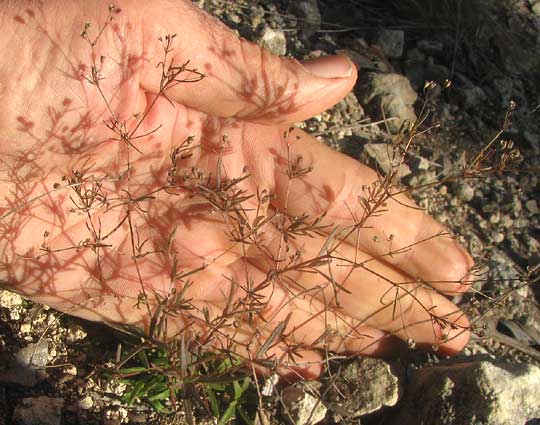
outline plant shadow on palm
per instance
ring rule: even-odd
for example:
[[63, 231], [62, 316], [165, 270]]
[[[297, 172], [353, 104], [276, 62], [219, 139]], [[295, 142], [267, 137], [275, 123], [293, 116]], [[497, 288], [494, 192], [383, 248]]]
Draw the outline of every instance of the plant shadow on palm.
[[[192, 88], [219, 71], [204, 63], [201, 70], [175, 53], [175, 34], [159, 37], [162, 57], [154, 64], [157, 91], [136, 96], [124, 87], [145, 66], [145, 57], [104, 53], [103, 38], [111, 37], [120, 47], [129, 41], [115, 20], [120, 11], [113, 7], [99, 28], [86, 25], [80, 38], [87, 46], [88, 63], [73, 62], [63, 76], [78, 85], [83, 97], [65, 98], [47, 108], [45, 126], [32, 117], [18, 116], [17, 132], [26, 145], [4, 157], [3, 166], [7, 189], [0, 214], [2, 286], [73, 315], [106, 323], [144, 341], [118, 357], [117, 374], [131, 382], [126, 404], [144, 396], [157, 409], [167, 413], [163, 399], [184, 397], [184, 407], [197, 399], [207, 411], [227, 420], [236, 414], [249, 417], [240, 401], [247, 388], [249, 373], [273, 373], [296, 378], [317, 376], [335, 353], [358, 355], [391, 355], [406, 346], [456, 353], [467, 343], [471, 326], [465, 314], [448, 299], [464, 292], [473, 284], [472, 260], [447, 232], [415, 206], [397, 180], [398, 170], [422, 123], [413, 123], [396, 138], [397, 166], [384, 176], [327, 148], [293, 126], [261, 124], [265, 117], [296, 116], [298, 84], [292, 80], [277, 88], [271, 85], [273, 69], [256, 81], [242, 69], [236, 52], [209, 47], [209, 55], [218, 55], [238, 79], [228, 89], [248, 105], [231, 119], [208, 115], [172, 101], [168, 93], [188, 85]], [[516, 156], [511, 144], [496, 148], [494, 140], [450, 179], [476, 176], [502, 169]], [[230, 400], [224, 411], [214, 392]], [[137, 358], [141, 365], [129, 366]]]

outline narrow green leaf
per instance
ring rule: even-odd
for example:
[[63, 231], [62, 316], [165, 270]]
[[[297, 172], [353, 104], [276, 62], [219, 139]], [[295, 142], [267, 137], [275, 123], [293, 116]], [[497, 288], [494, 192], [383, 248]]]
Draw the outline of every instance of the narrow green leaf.
[[169, 414], [173, 413], [173, 411], [169, 409], [166, 408], [161, 402], [157, 400], [152, 400], [154, 401], [149, 401], [150, 405], [157, 411], [160, 413], [168, 415]]
[[220, 419], [218, 423], [218, 425], [225, 425], [229, 423], [232, 419], [234, 419], [236, 411], [237, 403], [238, 402], [234, 401], [229, 404], [229, 405], [223, 415]]
[[145, 386], [145, 382], [144, 381], [140, 381], [135, 384], [135, 385], [133, 389], [129, 394], [125, 402], [128, 406], [131, 406], [135, 399], [138, 398], [143, 391]]
[[166, 389], [160, 392], [149, 397], [148, 396], [148, 400], [151, 402], [154, 401], [165, 400], [170, 398], [170, 392], [169, 388], [166, 388]]
[[249, 416], [249, 415], [245, 409], [240, 405], [238, 405], [237, 408], [237, 410], [240, 416], [244, 422], [248, 425], [254, 425], [253, 422]]
[[215, 394], [211, 389], [207, 387], [206, 390], [209, 400], [211, 409], [213, 414], [216, 418], [219, 418], [220, 416], [219, 403]]
[[141, 350], [137, 355], [138, 358], [141, 363], [148, 369], [150, 368], [150, 364], [145, 350]]
[[238, 382], [239, 381], [234, 381], [233, 384], [234, 393], [234, 397], [235, 401], [240, 399], [242, 395], [243, 391], [242, 388]]
[[148, 369], [146, 367], [138, 366], [136, 367], [130, 367], [124, 368], [119, 370], [119, 373], [126, 375], [128, 374], [132, 374], [144, 372]]

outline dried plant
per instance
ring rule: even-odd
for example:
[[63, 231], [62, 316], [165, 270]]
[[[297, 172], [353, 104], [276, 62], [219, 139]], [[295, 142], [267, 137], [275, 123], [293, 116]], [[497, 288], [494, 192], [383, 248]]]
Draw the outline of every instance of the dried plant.
[[[85, 157], [46, 194], [33, 196], [36, 178], [29, 174], [22, 176], [19, 157], [7, 172], [16, 187], [5, 201], [9, 207], [0, 214], [0, 231], [2, 235], [14, 234], [35, 216], [34, 207], [55, 209], [52, 195], [60, 194], [70, 200], [70, 213], [82, 220], [78, 239], [57, 238], [53, 241], [45, 228], [39, 252], [29, 252], [26, 270], [7, 270], [39, 281], [41, 291], [62, 267], [58, 256], [87, 268], [94, 285], [67, 311], [84, 316], [103, 304], [124, 309], [126, 298], [130, 304], [125, 323], [105, 317], [96, 317], [140, 339], [129, 351], [119, 353], [115, 372], [133, 385], [124, 402], [129, 405], [141, 397], [164, 413], [171, 413], [181, 401], [187, 412], [192, 412], [194, 399], [200, 411], [219, 416], [222, 424], [237, 415], [249, 423], [253, 411], [243, 399], [256, 368], [271, 373], [303, 364], [303, 351], [316, 346], [330, 362], [335, 352], [346, 351], [347, 341], [364, 342], [364, 350], [380, 342], [367, 340], [361, 328], [383, 313], [390, 312], [393, 329], [389, 334], [405, 335], [412, 325], [404, 318], [409, 308], [422, 308], [440, 341], [433, 349], [447, 342], [449, 333], [457, 328], [455, 315], [439, 316], [416, 295], [429, 284], [420, 280], [399, 281], [378, 272], [375, 263], [405, 255], [418, 245], [448, 235], [441, 231], [406, 246], [393, 247], [393, 234], [387, 235], [388, 249], [368, 258], [360, 255], [359, 235], [370, 229], [373, 219], [385, 216], [390, 202], [402, 203], [402, 195], [451, 181], [513, 171], [519, 154], [510, 141], [499, 142], [500, 133], [454, 174], [416, 188], [402, 188], [397, 175], [425, 122], [429, 108], [422, 112], [418, 121], [402, 131], [393, 142], [394, 167], [385, 175], [380, 174], [372, 184], [362, 186], [357, 194], [359, 210], [346, 205], [353, 225], [343, 227], [332, 222], [324, 208], [319, 214], [289, 213], [290, 189], [298, 182], [304, 182], [314, 171], [309, 159], [292, 151], [296, 130], [289, 129], [281, 136], [285, 154], [277, 161], [287, 182], [281, 209], [272, 206], [276, 195], [264, 187], [253, 187], [251, 171], [246, 167], [236, 176], [223, 165], [232, 141], [226, 136], [211, 146], [191, 135], [170, 149], [167, 159], [147, 153], [146, 142], [159, 138], [160, 125], [144, 131], [145, 122], [160, 98], [172, 103], [167, 92], [177, 85], [195, 84], [206, 77], [187, 61], [178, 65], [172, 58], [176, 34], [160, 36], [163, 57], [156, 66], [160, 89], [144, 111], [127, 118], [120, 116], [102, 86], [106, 80], [103, 69], [109, 58], [98, 54], [99, 43], [120, 10], [111, 5], [107, 19], [92, 36], [92, 24], [86, 24], [80, 36], [88, 43], [90, 60], [82, 82], [99, 94], [109, 116], [101, 123], [111, 132], [107, 140], [118, 146], [121, 160], [107, 169]], [[183, 234], [170, 224], [170, 207], [184, 214], [188, 232], [191, 220], [201, 219], [213, 231], [225, 235], [224, 250], [187, 259], [188, 248], [182, 246]], [[388, 285], [372, 314], [352, 320], [343, 313], [343, 300], [352, 295], [347, 285], [358, 270]], [[201, 280], [219, 281], [221, 301], [213, 303], [196, 299]], [[245, 259], [235, 274], [221, 274], [220, 270], [231, 254]], [[214, 152], [215, 162], [203, 167], [198, 161], [205, 149]], [[299, 305], [310, 310], [304, 321], [293, 320], [293, 312]], [[31, 122], [21, 119], [21, 132], [32, 136]], [[166, 270], [167, 282], [155, 283], [161, 270]], [[317, 283], [303, 286], [298, 276], [303, 276]], [[248, 260], [256, 262], [266, 274], [248, 266]], [[321, 332], [306, 336], [305, 329], [312, 326]], [[323, 241], [313, 250], [309, 240]], [[417, 342], [410, 336], [408, 346], [414, 348]], [[345, 245], [356, 247], [353, 253], [346, 252]], [[469, 285], [473, 282], [462, 280], [456, 284]], [[504, 126], [511, 120], [509, 110]], [[136, 163], [145, 163], [144, 172]], [[129, 366], [138, 358], [139, 366]], [[124, 285], [110, 284], [119, 279]], [[256, 378], [254, 384], [262, 399]], [[69, 226], [68, 219], [59, 226]]]

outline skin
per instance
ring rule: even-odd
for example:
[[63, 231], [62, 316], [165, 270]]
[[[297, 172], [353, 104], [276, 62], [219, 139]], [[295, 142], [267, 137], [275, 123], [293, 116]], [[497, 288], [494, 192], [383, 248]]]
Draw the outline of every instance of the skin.
[[[405, 341], [427, 350], [434, 346], [447, 355], [460, 351], [469, 339], [468, 319], [447, 297], [468, 290], [467, 277], [473, 262], [468, 253], [436, 222], [417, 207], [405, 194], [389, 197], [379, 213], [366, 218], [360, 199], [379, 178], [373, 170], [327, 147], [291, 124], [326, 110], [346, 95], [356, 83], [357, 71], [345, 57], [324, 58], [308, 64], [273, 56], [238, 36], [187, 1], [119, 1], [110, 16], [107, 1], [38, 2], [1, 2], [0, 16], [3, 32], [0, 47], [5, 59], [0, 65], [0, 250], [0, 280], [2, 287], [78, 317], [150, 331], [158, 302], [179, 293], [191, 309], [169, 312], [161, 339], [177, 338], [182, 331], [196, 343], [213, 350], [230, 349], [256, 362], [270, 359], [309, 376], [319, 374], [323, 350], [369, 355], [394, 354]], [[183, 179], [195, 169], [208, 179], [197, 182], [216, 191], [232, 178], [245, 177], [233, 187], [247, 197], [239, 205], [250, 236], [238, 243], [238, 214], [218, 208], [192, 180]], [[171, 85], [159, 97], [165, 35], [176, 33], [164, 67], [190, 62], [179, 78], [197, 80]], [[279, 225], [304, 214], [327, 228], [285, 239]], [[110, 128], [112, 122], [133, 131], [128, 143]], [[192, 156], [177, 158], [172, 169], [171, 152], [179, 146]], [[291, 166], [301, 158], [300, 167], [311, 171], [291, 177]], [[93, 63], [100, 71], [99, 87], [90, 83]], [[219, 330], [205, 324], [205, 312], [211, 320], [223, 319]], [[91, 44], [108, 16], [113, 17], [92, 48]], [[80, 35], [86, 21], [92, 23], [85, 38]], [[256, 292], [258, 304], [248, 294], [249, 287]], [[289, 258], [298, 251], [295, 263]]]

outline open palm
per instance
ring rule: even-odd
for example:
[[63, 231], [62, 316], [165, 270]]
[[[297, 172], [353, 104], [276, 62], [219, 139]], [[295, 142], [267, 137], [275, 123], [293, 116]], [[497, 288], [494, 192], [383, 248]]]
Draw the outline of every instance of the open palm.
[[3, 286], [70, 314], [118, 325], [132, 325], [161, 340], [187, 334], [192, 343], [249, 357], [315, 365], [320, 358], [317, 349], [378, 355], [392, 350], [399, 339], [423, 347], [436, 346], [449, 353], [459, 351], [468, 340], [468, 319], [444, 295], [466, 291], [466, 275], [472, 263], [468, 254], [435, 221], [417, 209], [405, 195], [394, 195], [374, 171], [328, 148], [290, 124], [317, 114], [340, 100], [353, 87], [357, 73], [346, 58], [323, 58], [304, 65], [291, 59], [276, 58], [238, 37], [188, 2], [161, 0], [148, 3], [122, 0], [113, 8], [99, 0], [75, 2], [46, 1], [37, 7], [16, 2], [2, 5], [11, 41], [0, 41], [0, 46], [13, 61], [0, 65], [0, 89], [6, 101], [0, 107], [0, 197], [0, 277]]

